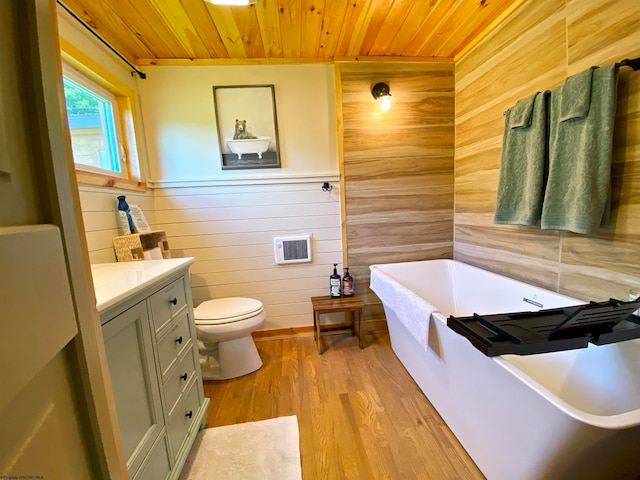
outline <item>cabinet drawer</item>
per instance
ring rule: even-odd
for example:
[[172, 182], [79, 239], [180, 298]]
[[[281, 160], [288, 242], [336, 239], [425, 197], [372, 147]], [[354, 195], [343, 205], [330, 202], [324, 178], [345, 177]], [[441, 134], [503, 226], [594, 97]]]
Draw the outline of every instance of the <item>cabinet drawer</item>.
[[168, 443], [167, 436], [164, 432], [156, 441], [151, 451], [145, 459], [141, 467], [135, 475], [134, 480], [163, 480], [167, 478], [170, 472], [171, 468], [170, 456], [168, 448]]
[[171, 368], [165, 380], [164, 387], [165, 396], [167, 411], [171, 413], [180, 395], [189, 383], [195, 374], [195, 365], [192, 347], [185, 350], [179, 359], [176, 368]]
[[184, 314], [158, 342], [158, 352], [163, 381], [169, 369], [176, 360], [179, 355], [186, 349], [192, 349], [192, 345], [188, 312], [186, 310]]
[[154, 326], [156, 331], [160, 330], [163, 325], [170, 321], [172, 317], [186, 305], [186, 295], [185, 291], [184, 278], [181, 278], [173, 282], [154, 294], [150, 298], [150, 302]]
[[196, 382], [192, 382], [188, 390], [180, 399], [178, 404], [170, 416], [168, 426], [168, 434], [174, 457], [178, 455], [181, 446], [189, 432], [193, 428], [199, 428], [194, 424], [200, 405], [197, 386]]
[[122, 446], [128, 468], [131, 473], [137, 471], [162, 429], [164, 422], [153, 349], [153, 336], [150, 326], [146, 303], [142, 302], [105, 323], [102, 328], [107, 359], [120, 431]]

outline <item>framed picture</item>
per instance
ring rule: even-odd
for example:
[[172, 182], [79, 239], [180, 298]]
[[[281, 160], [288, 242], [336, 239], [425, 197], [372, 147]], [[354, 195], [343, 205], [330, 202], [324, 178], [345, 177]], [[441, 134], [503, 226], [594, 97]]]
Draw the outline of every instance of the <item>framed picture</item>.
[[[10, 153], [6, 153], [11, 150], [4, 147], [0, 153], [0, 177], [11, 177]], [[8, 131], [9, 119], [7, 118], [0, 117], [0, 145], [8, 145], [9, 138], [11, 138]], [[8, 111], [3, 103], [3, 97], [0, 95], [0, 111], [4, 112]], [[1, 85], [2, 81], [0, 78], [0, 88], [5, 86]], [[2, 88], [2, 91], [9, 91], [7, 89]]]
[[239, 169], [280, 168], [280, 163], [274, 85], [246, 85], [244, 86], [213, 86], [214, 104], [222, 164], [222, 169]]

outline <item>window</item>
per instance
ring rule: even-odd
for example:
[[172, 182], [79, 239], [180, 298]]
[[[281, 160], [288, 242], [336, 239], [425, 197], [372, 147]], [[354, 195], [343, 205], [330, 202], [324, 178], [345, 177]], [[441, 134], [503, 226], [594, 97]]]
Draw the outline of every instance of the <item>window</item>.
[[118, 102], [114, 95], [78, 73], [65, 68], [63, 82], [68, 124], [71, 136], [74, 161], [77, 168], [94, 172], [121, 176], [126, 170], [123, 165], [125, 159], [119, 126], [119, 119]]
[[141, 166], [140, 143], [138, 136], [141, 131], [141, 120], [136, 99], [135, 83], [115, 74], [108, 70], [65, 40], [60, 38], [62, 65], [62, 87], [65, 99], [72, 151], [78, 183], [141, 191], [147, 190]]

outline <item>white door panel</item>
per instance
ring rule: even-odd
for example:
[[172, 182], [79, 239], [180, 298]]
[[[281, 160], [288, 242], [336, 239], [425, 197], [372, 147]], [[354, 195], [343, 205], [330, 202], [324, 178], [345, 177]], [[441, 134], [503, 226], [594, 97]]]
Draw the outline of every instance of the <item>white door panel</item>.
[[94, 478], [83, 438], [81, 422], [78, 417], [78, 406], [74, 398], [71, 376], [65, 352], [58, 352], [6, 406], [0, 418], [0, 473], [10, 478], [17, 478], [76, 479], [88, 480]]
[[25, 79], [14, 69], [19, 68], [20, 62], [19, 52], [13, 47], [18, 41], [18, 27], [16, 23], [17, 9], [11, 7], [10, 3], [3, 0], [0, 16], [0, 94], [0, 163], [0, 224], [13, 225], [38, 222], [37, 194], [34, 179], [33, 164], [30, 160], [28, 119], [25, 95], [21, 94], [21, 84]]
[[80, 333], [100, 330], [77, 306], [90, 303], [87, 292], [71, 283], [69, 271], [78, 271], [78, 226], [73, 216], [61, 214], [75, 208], [58, 106], [60, 77], [56, 70], [59, 64], [55, 0], [2, 0], [0, 8], [0, 379], [0, 478], [90, 479], [109, 478], [126, 478], [126, 468], [119, 456], [112, 429], [106, 388], [93, 388], [92, 382], [101, 382], [100, 353], [95, 349], [86, 353], [91, 340], [83, 342]]
[[50, 225], [34, 225], [21, 227], [0, 227], [0, 300], [2, 312], [0, 343], [0, 376], [3, 380], [3, 387], [0, 391], [0, 409], [42, 369], [77, 333], [77, 328], [59, 229]]

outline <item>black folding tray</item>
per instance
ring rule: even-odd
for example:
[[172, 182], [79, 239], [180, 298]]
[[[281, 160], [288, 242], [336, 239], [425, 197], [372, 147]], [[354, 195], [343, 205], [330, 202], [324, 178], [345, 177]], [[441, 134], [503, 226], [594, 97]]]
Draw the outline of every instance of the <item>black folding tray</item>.
[[589, 343], [601, 345], [640, 338], [640, 317], [632, 314], [640, 307], [640, 299], [627, 302], [611, 299], [605, 302], [593, 302], [576, 306], [545, 310], [485, 315], [475, 315], [467, 317], [449, 317], [447, 323], [448, 327], [467, 338], [475, 347], [487, 356], [510, 354], [524, 355], [550, 352], [587, 347]]

